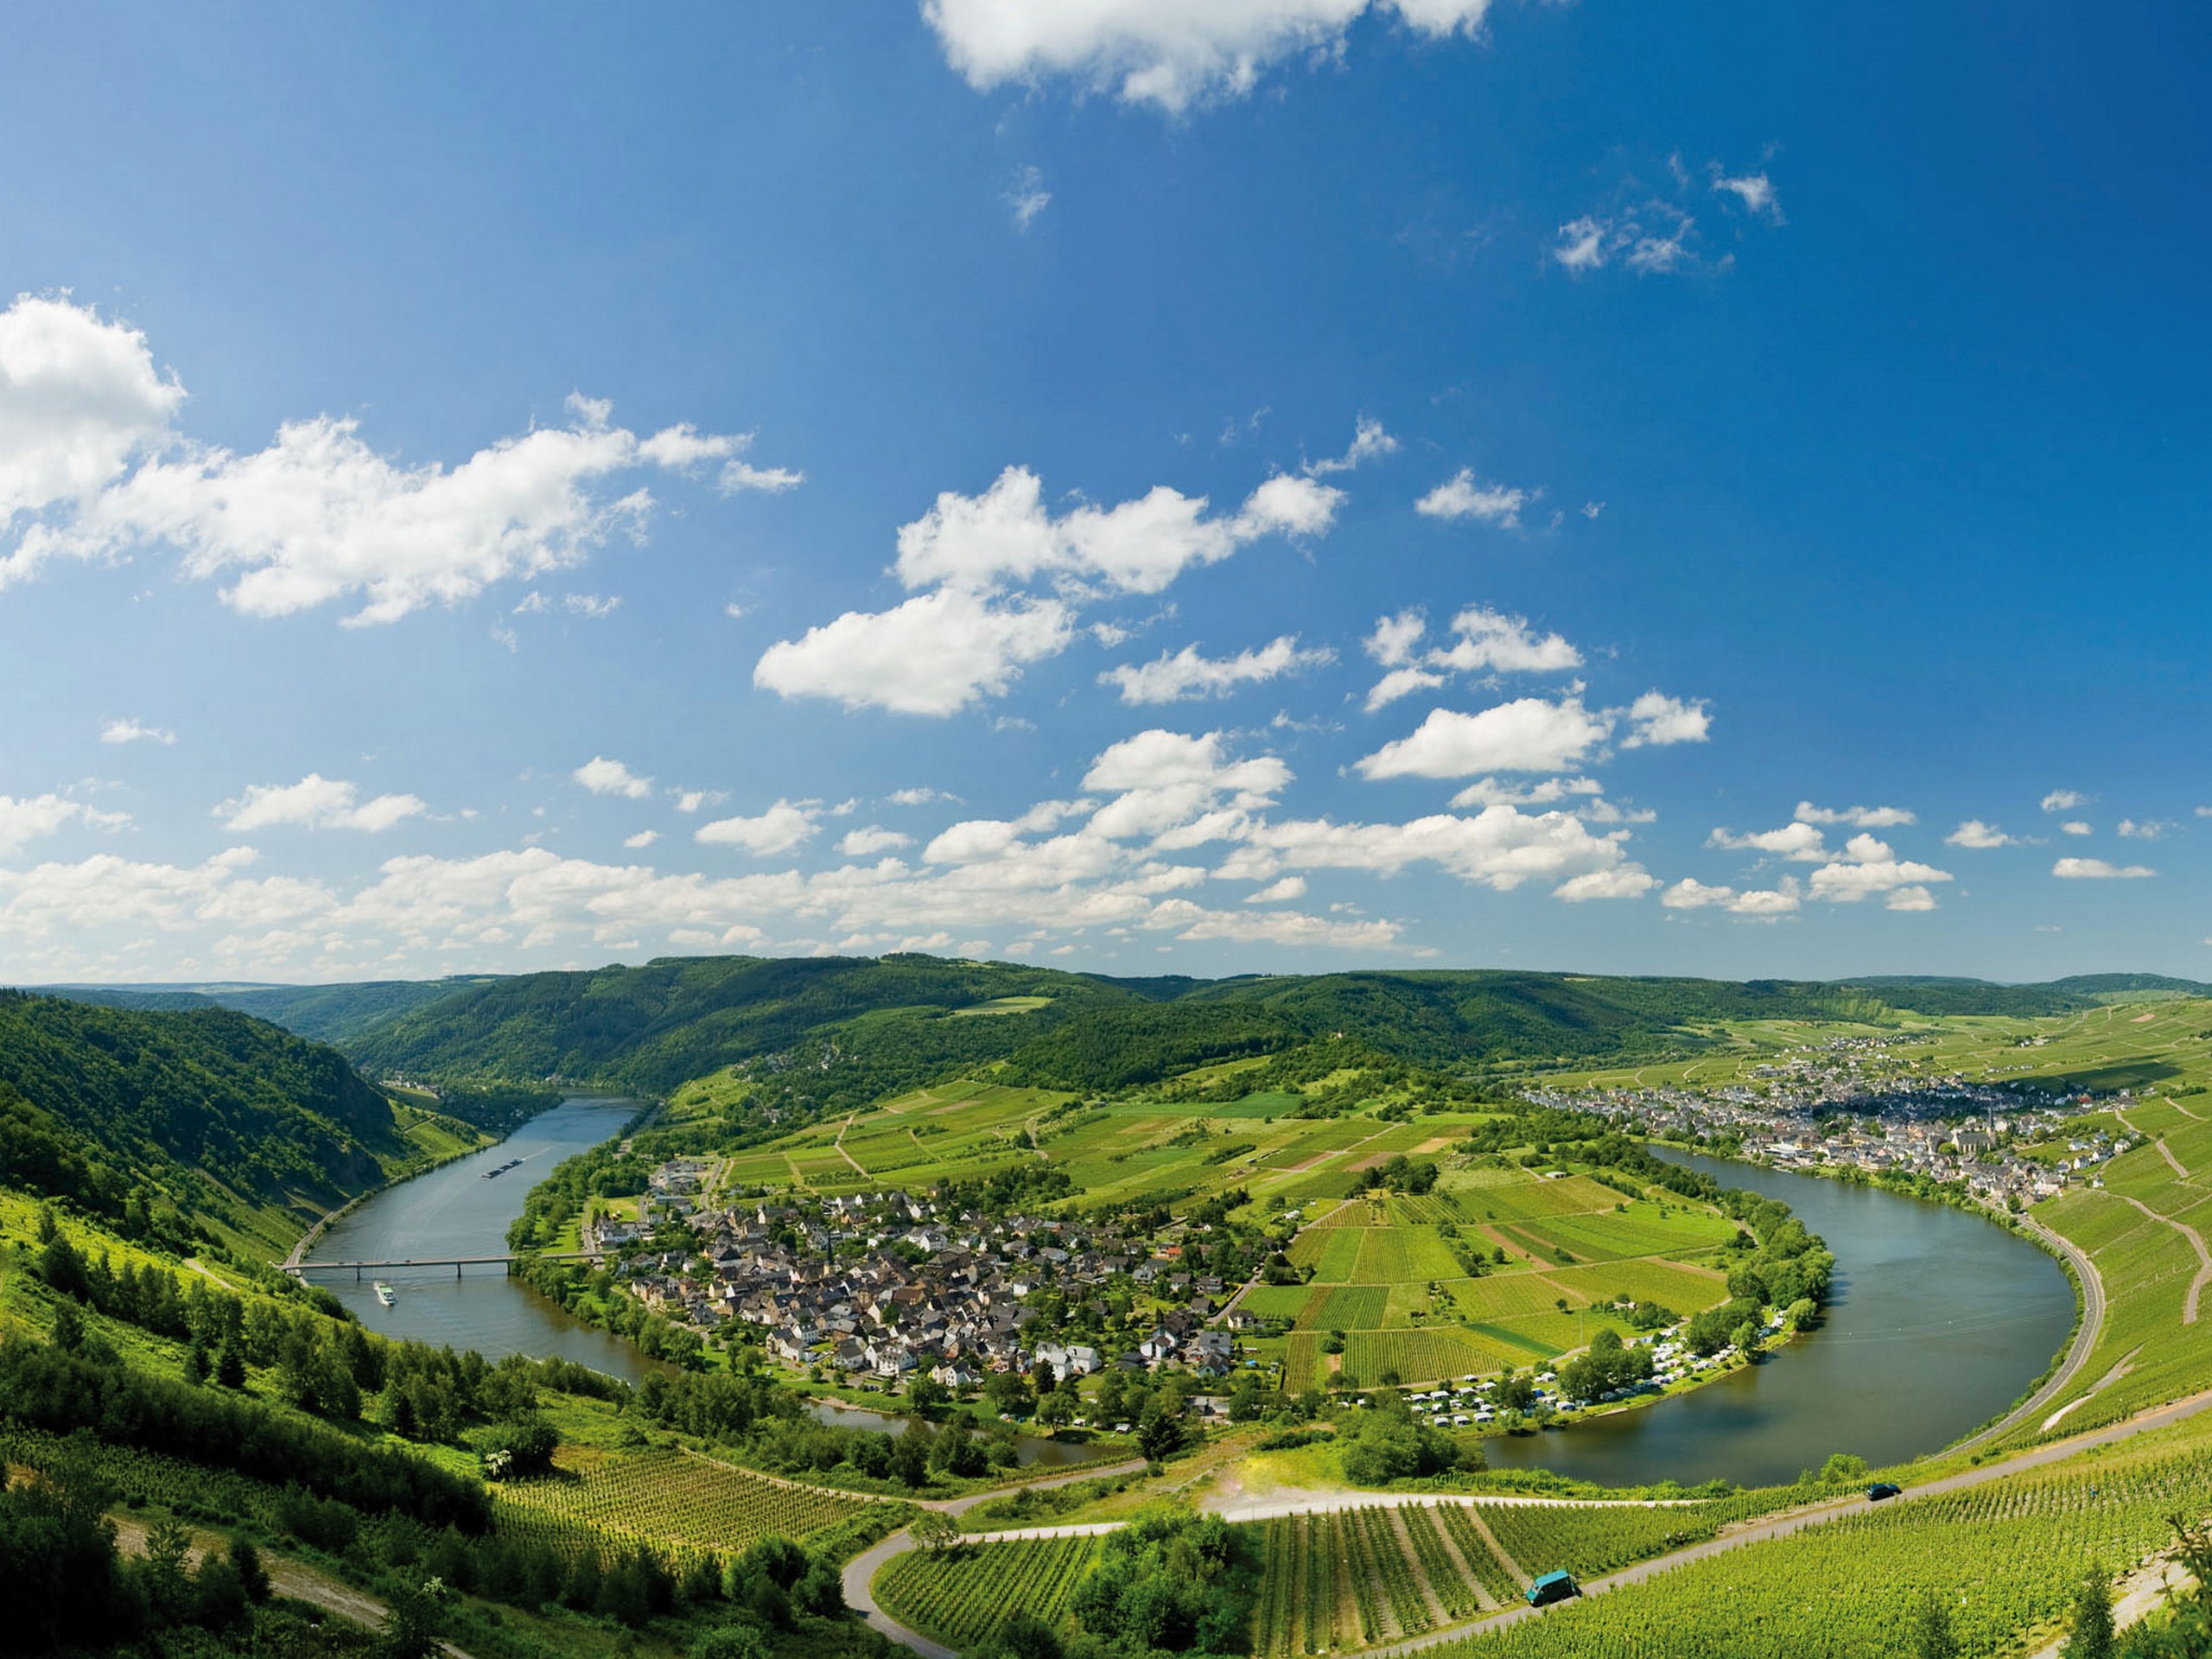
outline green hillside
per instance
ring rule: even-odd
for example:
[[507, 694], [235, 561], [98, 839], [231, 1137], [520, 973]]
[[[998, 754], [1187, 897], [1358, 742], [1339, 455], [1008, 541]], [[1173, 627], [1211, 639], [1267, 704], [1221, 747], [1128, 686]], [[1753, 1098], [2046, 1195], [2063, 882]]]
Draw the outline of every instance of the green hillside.
[[[1021, 965], [906, 955], [875, 958], [691, 958], [482, 982], [350, 1027], [346, 1046], [363, 1065], [383, 1074], [435, 1079], [560, 1077], [657, 1092], [728, 1066], [749, 1066], [819, 1108], [849, 1109], [976, 1065], [1003, 1065], [1005, 1081], [1080, 1091], [1152, 1084], [1211, 1061], [1283, 1053], [1311, 1043], [1353, 1041], [1389, 1059], [1420, 1065], [1521, 1066], [1581, 1059], [1682, 1058], [1712, 1046], [1726, 1022], [1787, 1019], [1884, 1024], [1905, 1013], [2052, 1014], [2095, 1007], [2099, 989], [1920, 979], [1844, 983], [1613, 977], [1501, 971], [1363, 972], [1304, 976], [1121, 980]], [[982, 1010], [1002, 1018], [956, 1018]]]
[[399, 1107], [359, 1077], [338, 1051], [219, 1007], [167, 1011], [123, 1008], [0, 991], [0, 1186], [67, 1198], [139, 1234], [179, 1243], [196, 1238], [277, 1255], [314, 1217], [397, 1171], [473, 1142], [474, 1134], [445, 1116]]
[[159, 986], [52, 986], [27, 988], [40, 993], [112, 1007], [168, 1012], [221, 1007], [245, 1013], [319, 1042], [346, 1044], [412, 1008], [491, 982], [486, 976], [465, 976], [431, 981], [385, 981], [302, 986], [217, 983]]

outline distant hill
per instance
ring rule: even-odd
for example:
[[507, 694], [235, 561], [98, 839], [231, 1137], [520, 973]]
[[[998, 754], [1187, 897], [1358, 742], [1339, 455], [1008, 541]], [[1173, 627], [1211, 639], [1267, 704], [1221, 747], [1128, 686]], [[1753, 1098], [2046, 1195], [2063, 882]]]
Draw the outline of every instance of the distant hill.
[[185, 1243], [195, 1229], [264, 1254], [281, 1252], [306, 1220], [376, 1182], [420, 1152], [403, 1136], [391, 1101], [359, 1076], [338, 1051], [222, 1007], [126, 1008], [16, 992], [0, 992], [0, 1185], [73, 1199], [100, 1216]]
[[974, 1065], [997, 1065], [1003, 1080], [1084, 1091], [1155, 1082], [1200, 1064], [1345, 1039], [1395, 1061], [1438, 1066], [1511, 1065], [1691, 1052], [1710, 1044], [1716, 1022], [1751, 1018], [1886, 1022], [1901, 1014], [2044, 1015], [2096, 1007], [2105, 982], [2008, 987], [1975, 980], [1905, 977], [1844, 982], [1723, 981], [1470, 969], [1123, 980], [1024, 965], [905, 955], [875, 958], [676, 958], [584, 972], [521, 976], [462, 988], [405, 1008], [349, 1040], [350, 1052], [377, 1074], [436, 1080], [565, 1078], [658, 1093], [727, 1065], [744, 1065], [807, 1105], [842, 1109]]
[[344, 1045], [414, 1007], [462, 990], [493, 982], [491, 976], [473, 976], [429, 981], [387, 981], [327, 985], [296, 986], [217, 983], [163, 986], [60, 985], [28, 988], [79, 1001], [157, 1012], [223, 1007], [247, 1014], [317, 1041]]

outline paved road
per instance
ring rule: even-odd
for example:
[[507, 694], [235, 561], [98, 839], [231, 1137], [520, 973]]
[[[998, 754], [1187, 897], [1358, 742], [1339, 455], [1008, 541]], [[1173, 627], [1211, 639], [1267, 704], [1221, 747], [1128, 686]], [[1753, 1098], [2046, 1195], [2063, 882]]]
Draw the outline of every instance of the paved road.
[[1949, 1449], [1953, 1452], [1967, 1451], [1988, 1440], [1997, 1439], [2040, 1413], [2071, 1385], [2097, 1344], [2108, 1306], [2100, 1274], [2088, 1254], [2032, 1217], [2025, 1217], [2026, 1224], [2049, 1245], [2063, 1254], [2073, 1268], [2082, 1290], [2083, 1314], [2065, 1358], [2042, 1387], [1999, 1421]]
[[[889, 1560], [915, 1547], [910, 1529], [901, 1529], [846, 1564], [842, 1577], [844, 1599], [848, 1606], [861, 1613], [867, 1623], [888, 1638], [929, 1659], [957, 1659], [955, 1653], [894, 1620], [876, 1604], [871, 1588], [876, 1574]], [[1046, 1490], [1082, 1481], [1141, 1471], [1147, 1465], [1141, 1459], [1107, 1466], [1086, 1466], [1067, 1475], [1033, 1483], [1020, 1490]], [[1012, 1495], [1005, 1489], [974, 1493], [957, 1499], [925, 1501], [921, 1506], [957, 1516], [987, 1501]], [[1063, 1533], [1058, 1529], [1033, 1529], [1021, 1533], [979, 1535], [987, 1541], [1019, 1536], [1086, 1535], [1095, 1529], [1078, 1526]], [[1112, 1531], [1120, 1522], [1096, 1526], [1096, 1532]]]

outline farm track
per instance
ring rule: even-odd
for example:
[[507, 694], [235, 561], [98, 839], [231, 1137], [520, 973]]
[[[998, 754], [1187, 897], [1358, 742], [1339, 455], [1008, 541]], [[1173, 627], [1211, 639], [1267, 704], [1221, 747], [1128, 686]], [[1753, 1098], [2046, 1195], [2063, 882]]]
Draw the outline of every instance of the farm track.
[[2151, 1141], [2178, 1179], [2187, 1182], [2192, 1179], [2190, 1173], [2169, 1147], [2163, 1135], [2149, 1135], [2133, 1123], [2124, 1112], [2114, 1106], [2113, 1116], [2133, 1134]]
[[2030, 1216], [2026, 1224], [2047, 1244], [2059, 1251], [2073, 1268], [2082, 1292], [2082, 1316], [2064, 1359], [2048, 1380], [2028, 1398], [1993, 1424], [1950, 1448], [1953, 1452], [1966, 1451], [2009, 1433], [2047, 1408], [2074, 1383], [2096, 1347], [2107, 1314], [2107, 1302], [2101, 1278], [2088, 1253]]
[[2181, 1323], [2190, 1325], [2197, 1321], [2201, 1295], [2208, 1282], [2212, 1282], [2212, 1251], [2209, 1251], [2202, 1236], [2196, 1229], [2153, 1210], [2139, 1199], [2126, 1194], [2114, 1194], [2145, 1216], [2174, 1229], [2191, 1244], [2200, 1262], [2200, 1268], [2188, 1288]]

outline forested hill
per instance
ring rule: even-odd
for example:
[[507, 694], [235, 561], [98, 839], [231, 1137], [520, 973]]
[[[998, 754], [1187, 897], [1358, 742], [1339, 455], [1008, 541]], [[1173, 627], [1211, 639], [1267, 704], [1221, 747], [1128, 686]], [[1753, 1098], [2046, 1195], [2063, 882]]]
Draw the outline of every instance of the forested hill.
[[224, 1007], [247, 1014], [317, 1041], [343, 1046], [411, 1008], [490, 982], [488, 976], [473, 976], [429, 981], [387, 981], [308, 986], [214, 984], [137, 986], [49, 986], [28, 988], [80, 1001], [156, 1011]]
[[281, 1252], [308, 1219], [385, 1178], [390, 1166], [418, 1155], [400, 1133], [391, 1101], [361, 1078], [338, 1051], [220, 1007], [170, 1011], [121, 1008], [15, 992], [0, 992], [0, 1186], [67, 1198], [135, 1232], [155, 1231], [186, 1243], [195, 1231], [264, 1254]]
[[473, 986], [401, 1012], [348, 1045], [359, 1063], [378, 1073], [431, 1079], [563, 1077], [657, 1092], [732, 1064], [803, 1090], [815, 1106], [856, 1105], [968, 1066], [1002, 1062], [1005, 1079], [1084, 1090], [1151, 1083], [1211, 1059], [1280, 1053], [1311, 1042], [1350, 1040], [1389, 1058], [1427, 1065], [1476, 1065], [1680, 1052], [1708, 1045], [1714, 1021], [1760, 1017], [1887, 1022], [1902, 1012], [2054, 1014], [2094, 1006], [2096, 990], [1933, 979], [1841, 983], [1611, 977], [1541, 973], [1435, 970], [1265, 977], [1115, 979], [1004, 963], [982, 963], [907, 955], [877, 958], [678, 958], [587, 972], [529, 975]]

